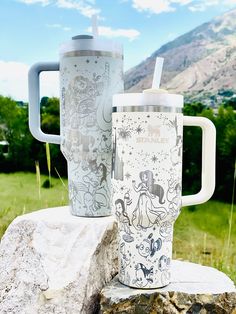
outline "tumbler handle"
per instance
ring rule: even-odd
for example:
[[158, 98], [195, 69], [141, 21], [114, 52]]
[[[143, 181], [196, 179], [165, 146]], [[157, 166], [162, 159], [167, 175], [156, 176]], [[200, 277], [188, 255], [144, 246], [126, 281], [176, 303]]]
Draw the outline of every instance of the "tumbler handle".
[[183, 126], [197, 126], [201, 127], [202, 131], [202, 161], [201, 184], [201, 190], [196, 194], [192, 195], [182, 196], [182, 207], [187, 206], [203, 203], [210, 199], [214, 192], [215, 186], [215, 165], [216, 143], [216, 130], [214, 125], [209, 119], [202, 117], [196, 117], [184, 116], [183, 121]]
[[32, 134], [38, 140], [43, 142], [47, 142], [55, 144], [61, 144], [61, 139], [60, 135], [47, 134], [42, 131], [41, 128], [40, 106], [39, 87], [39, 74], [43, 71], [59, 71], [59, 62], [49, 62], [41, 63], [42, 62], [34, 64], [30, 69], [28, 74], [29, 90], [29, 127]]

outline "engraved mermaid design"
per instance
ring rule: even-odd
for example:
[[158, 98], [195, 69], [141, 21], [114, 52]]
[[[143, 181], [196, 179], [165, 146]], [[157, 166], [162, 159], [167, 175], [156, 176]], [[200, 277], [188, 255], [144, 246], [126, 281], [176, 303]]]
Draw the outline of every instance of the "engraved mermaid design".
[[[160, 199], [160, 193], [161, 189], [156, 189], [155, 187], [152, 170], [147, 170], [146, 171], [142, 171], [139, 175], [141, 182], [136, 186], [134, 181], [132, 181], [135, 192], [139, 193], [138, 201], [135, 209], [133, 213], [132, 222], [135, 228], [139, 230], [141, 229], [145, 230], [151, 227], [155, 224], [157, 224], [162, 220], [164, 220], [167, 215], [167, 210], [163, 207], [156, 207], [153, 202], [157, 195]], [[157, 185], [160, 187], [162, 186]]]
[[168, 205], [171, 215], [175, 218], [177, 218], [177, 215], [178, 217], [181, 206], [181, 193], [182, 195], [180, 181], [179, 179], [174, 179], [174, 177], [172, 173], [171, 175], [171, 179], [169, 180], [168, 181], [167, 199], [169, 202], [169, 207]]

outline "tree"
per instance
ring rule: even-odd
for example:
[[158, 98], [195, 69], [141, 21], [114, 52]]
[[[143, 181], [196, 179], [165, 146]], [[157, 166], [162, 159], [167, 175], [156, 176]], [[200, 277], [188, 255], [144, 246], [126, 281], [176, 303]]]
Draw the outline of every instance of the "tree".
[[55, 97], [51, 98], [49, 98], [48, 97], [47, 102], [44, 103], [44, 107], [42, 109], [42, 128], [44, 132], [52, 134], [60, 134], [60, 120], [59, 103], [59, 99]]
[[[40, 164], [41, 172], [43, 173], [47, 173], [47, 167], [45, 149], [44, 144], [34, 139], [29, 130], [28, 123], [28, 109], [27, 105], [22, 107], [18, 105], [15, 101], [7, 97], [0, 96], [0, 140], [7, 140], [9, 144], [9, 155], [6, 157], [1, 154], [0, 159], [0, 171], [6, 172], [10, 172], [24, 170], [31, 171], [35, 171], [35, 161], [38, 160]], [[55, 98], [48, 98], [46, 102], [44, 99], [44, 106], [42, 112], [42, 122], [45, 132], [52, 133], [59, 133], [59, 101]], [[67, 174], [66, 163], [64, 158], [60, 151], [60, 145], [51, 145], [51, 153], [52, 165], [54, 165], [62, 176]], [[55, 170], [51, 173], [55, 175]], [[56, 122], [50, 124], [50, 121]]]
[[[188, 104], [184, 109], [184, 113], [189, 113], [192, 115], [196, 115], [205, 117], [211, 120], [214, 124], [216, 128], [216, 185], [215, 192], [213, 196], [214, 198], [230, 202], [232, 197], [233, 179], [236, 151], [236, 114], [231, 106], [226, 107], [223, 105], [219, 108], [216, 114], [212, 109], [201, 106], [197, 107], [195, 103], [193, 104]], [[201, 132], [199, 128], [193, 127], [186, 127], [184, 130], [183, 153], [183, 191], [187, 194], [199, 192], [200, 186], [201, 162]]]

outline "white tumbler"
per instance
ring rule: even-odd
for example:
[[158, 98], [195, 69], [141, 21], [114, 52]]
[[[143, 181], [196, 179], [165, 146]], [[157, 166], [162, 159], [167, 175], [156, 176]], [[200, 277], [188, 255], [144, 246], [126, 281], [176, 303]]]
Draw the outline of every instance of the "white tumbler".
[[[68, 170], [69, 196], [72, 215], [81, 216], [106, 216], [111, 214], [110, 194], [111, 186], [110, 176], [111, 172], [111, 132], [112, 94], [123, 91], [123, 56], [122, 47], [115, 42], [101, 39], [86, 35], [74, 36], [69, 42], [62, 45], [60, 51], [60, 62], [46, 63], [38, 63], [32, 66], [29, 73], [29, 117], [30, 131], [36, 139], [45, 142], [60, 144], [62, 152], [67, 160]], [[57, 71], [60, 70], [60, 135], [51, 135], [43, 133], [40, 126], [39, 81], [39, 74], [43, 71]]]
[[[126, 285], [137, 288], [156, 288], [165, 286], [171, 282], [171, 269], [173, 229], [174, 223], [180, 212], [181, 206], [193, 205], [205, 202], [212, 196], [215, 185], [215, 140], [216, 134], [214, 124], [209, 120], [202, 117], [191, 117], [185, 116], [181, 113], [183, 105], [183, 95], [171, 94], [161, 90], [154, 92], [147, 92], [132, 94], [118, 94], [113, 96], [113, 161], [112, 180], [113, 194], [112, 207], [118, 221], [119, 231], [119, 281]], [[197, 126], [202, 128], [202, 171], [201, 178], [202, 184], [200, 192], [194, 195], [182, 196], [182, 156], [183, 126]]]

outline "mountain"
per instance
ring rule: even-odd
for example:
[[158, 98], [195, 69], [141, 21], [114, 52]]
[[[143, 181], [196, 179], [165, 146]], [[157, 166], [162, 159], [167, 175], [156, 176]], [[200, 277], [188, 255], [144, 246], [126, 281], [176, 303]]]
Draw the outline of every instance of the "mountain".
[[195, 95], [214, 94], [221, 90], [236, 90], [236, 9], [235, 9], [215, 18], [211, 21], [203, 24], [189, 32], [164, 45], [145, 60], [125, 73], [125, 89], [129, 92], [138, 92], [151, 87], [152, 78], [155, 64], [155, 58], [158, 56], [165, 58], [162, 79], [162, 88], [166, 88], [171, 92], [180, 92], [189, 95]]

